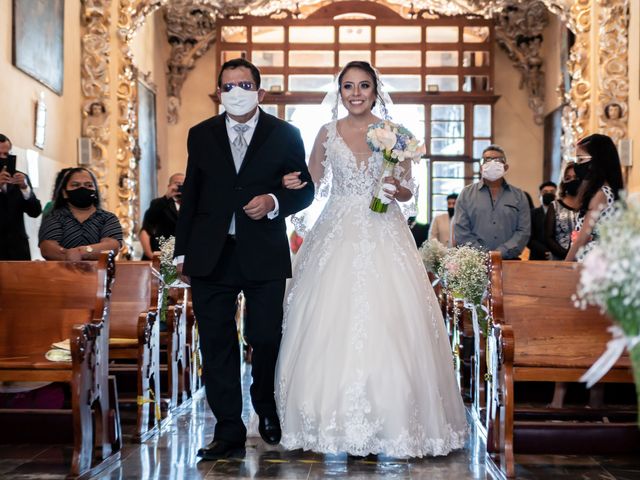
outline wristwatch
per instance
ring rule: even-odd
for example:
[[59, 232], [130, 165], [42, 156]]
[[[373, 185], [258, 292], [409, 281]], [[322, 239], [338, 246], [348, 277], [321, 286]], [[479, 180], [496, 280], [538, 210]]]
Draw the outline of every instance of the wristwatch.
[[87, 246], [86, 245], [85, 250], [87, 253], [91, 253], [95, 250], [90, 246]]

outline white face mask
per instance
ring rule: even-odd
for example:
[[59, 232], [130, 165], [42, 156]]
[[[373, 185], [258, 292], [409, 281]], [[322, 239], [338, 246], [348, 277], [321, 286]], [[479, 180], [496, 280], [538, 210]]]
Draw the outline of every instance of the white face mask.
[[237, 116], [241, 116], [247, 114], [258, 105], [258, 91], [251, 91], [245, 90], [240, 87], [236, 86], [228, 92], [223, 92], [221, 95], [221, 101], [226, 111], [231, 114]]
[[482, 174], [483, 178], [489, 181], [495, 181], [503, 177], [505, 172], [505, 166], [503, 163], [496, 161], [486, 162], [482, 167]]

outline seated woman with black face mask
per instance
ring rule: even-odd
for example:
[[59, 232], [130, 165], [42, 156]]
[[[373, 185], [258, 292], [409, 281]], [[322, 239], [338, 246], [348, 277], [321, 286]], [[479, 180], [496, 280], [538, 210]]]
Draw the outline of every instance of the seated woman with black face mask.
[[571, 243], [571, 234], [575, 230], [578, 211], [580, 205], [578, 196], [578, 192], [581, 184], [581, 180], [577, 178], [574, 168], [575, 163], [571, 162], [565, 167], [563, 178], [559, 190], [559, 198], [553, 201], [548, 207], [545, 219], [544, 231], [545, 245], [551, 253], [551, 260], [564, 260], [569, 250]]
[[122, 243], [122, 228], [118, 219], [115, 215], [100, 208], [100, 199], [96, 179], [90, 171], [84, 168], [73, 168], [67, 171], [56, 192], [53, 210], [43, 219], [39, 233], [39, 246], [43, 257], [48, 260], [68, 260], [73, 261], [97, 259], [101, 251], [108, 250], [118, 251]]

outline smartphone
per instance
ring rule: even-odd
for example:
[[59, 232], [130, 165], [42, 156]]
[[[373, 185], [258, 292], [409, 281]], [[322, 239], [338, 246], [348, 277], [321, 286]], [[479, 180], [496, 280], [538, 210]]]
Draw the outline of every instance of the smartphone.
[[177, 191], [177, 196], [182, 196], [183, 192], [183, 187], [184, 185], [182, 184], [178, 186]]
[[0, 171], [2, 171], [5, 167], [9, 174], [13, 176], [16, 172], [16, 156], [14, 155], [9, 155], [4, 159], [0, 159]]

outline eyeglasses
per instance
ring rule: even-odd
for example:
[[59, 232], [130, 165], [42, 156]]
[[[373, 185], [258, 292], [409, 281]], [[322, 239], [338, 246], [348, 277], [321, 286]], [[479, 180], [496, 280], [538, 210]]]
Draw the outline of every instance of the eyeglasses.
[[222, 84], [221, 88], [223, 92], [230, 92], [233, 88], [238, 87], [242, 88], [243, 90], [250, 91], [255, 89], [256, 85], [254, 82], [246, 81], [240, 81], [238, 82], [230, 82]]
[[592, 160], [592, 156], [590, 155], [577, 155], [576, 157], [577, 163], [584, 163], [588, 162]]
[[502, 156], [498, 156], [500, 157], [483, 157], [482, 159], [482, 163], [494, 162], [495, 161], [505, 164], [506, 162], [506, 158]]

